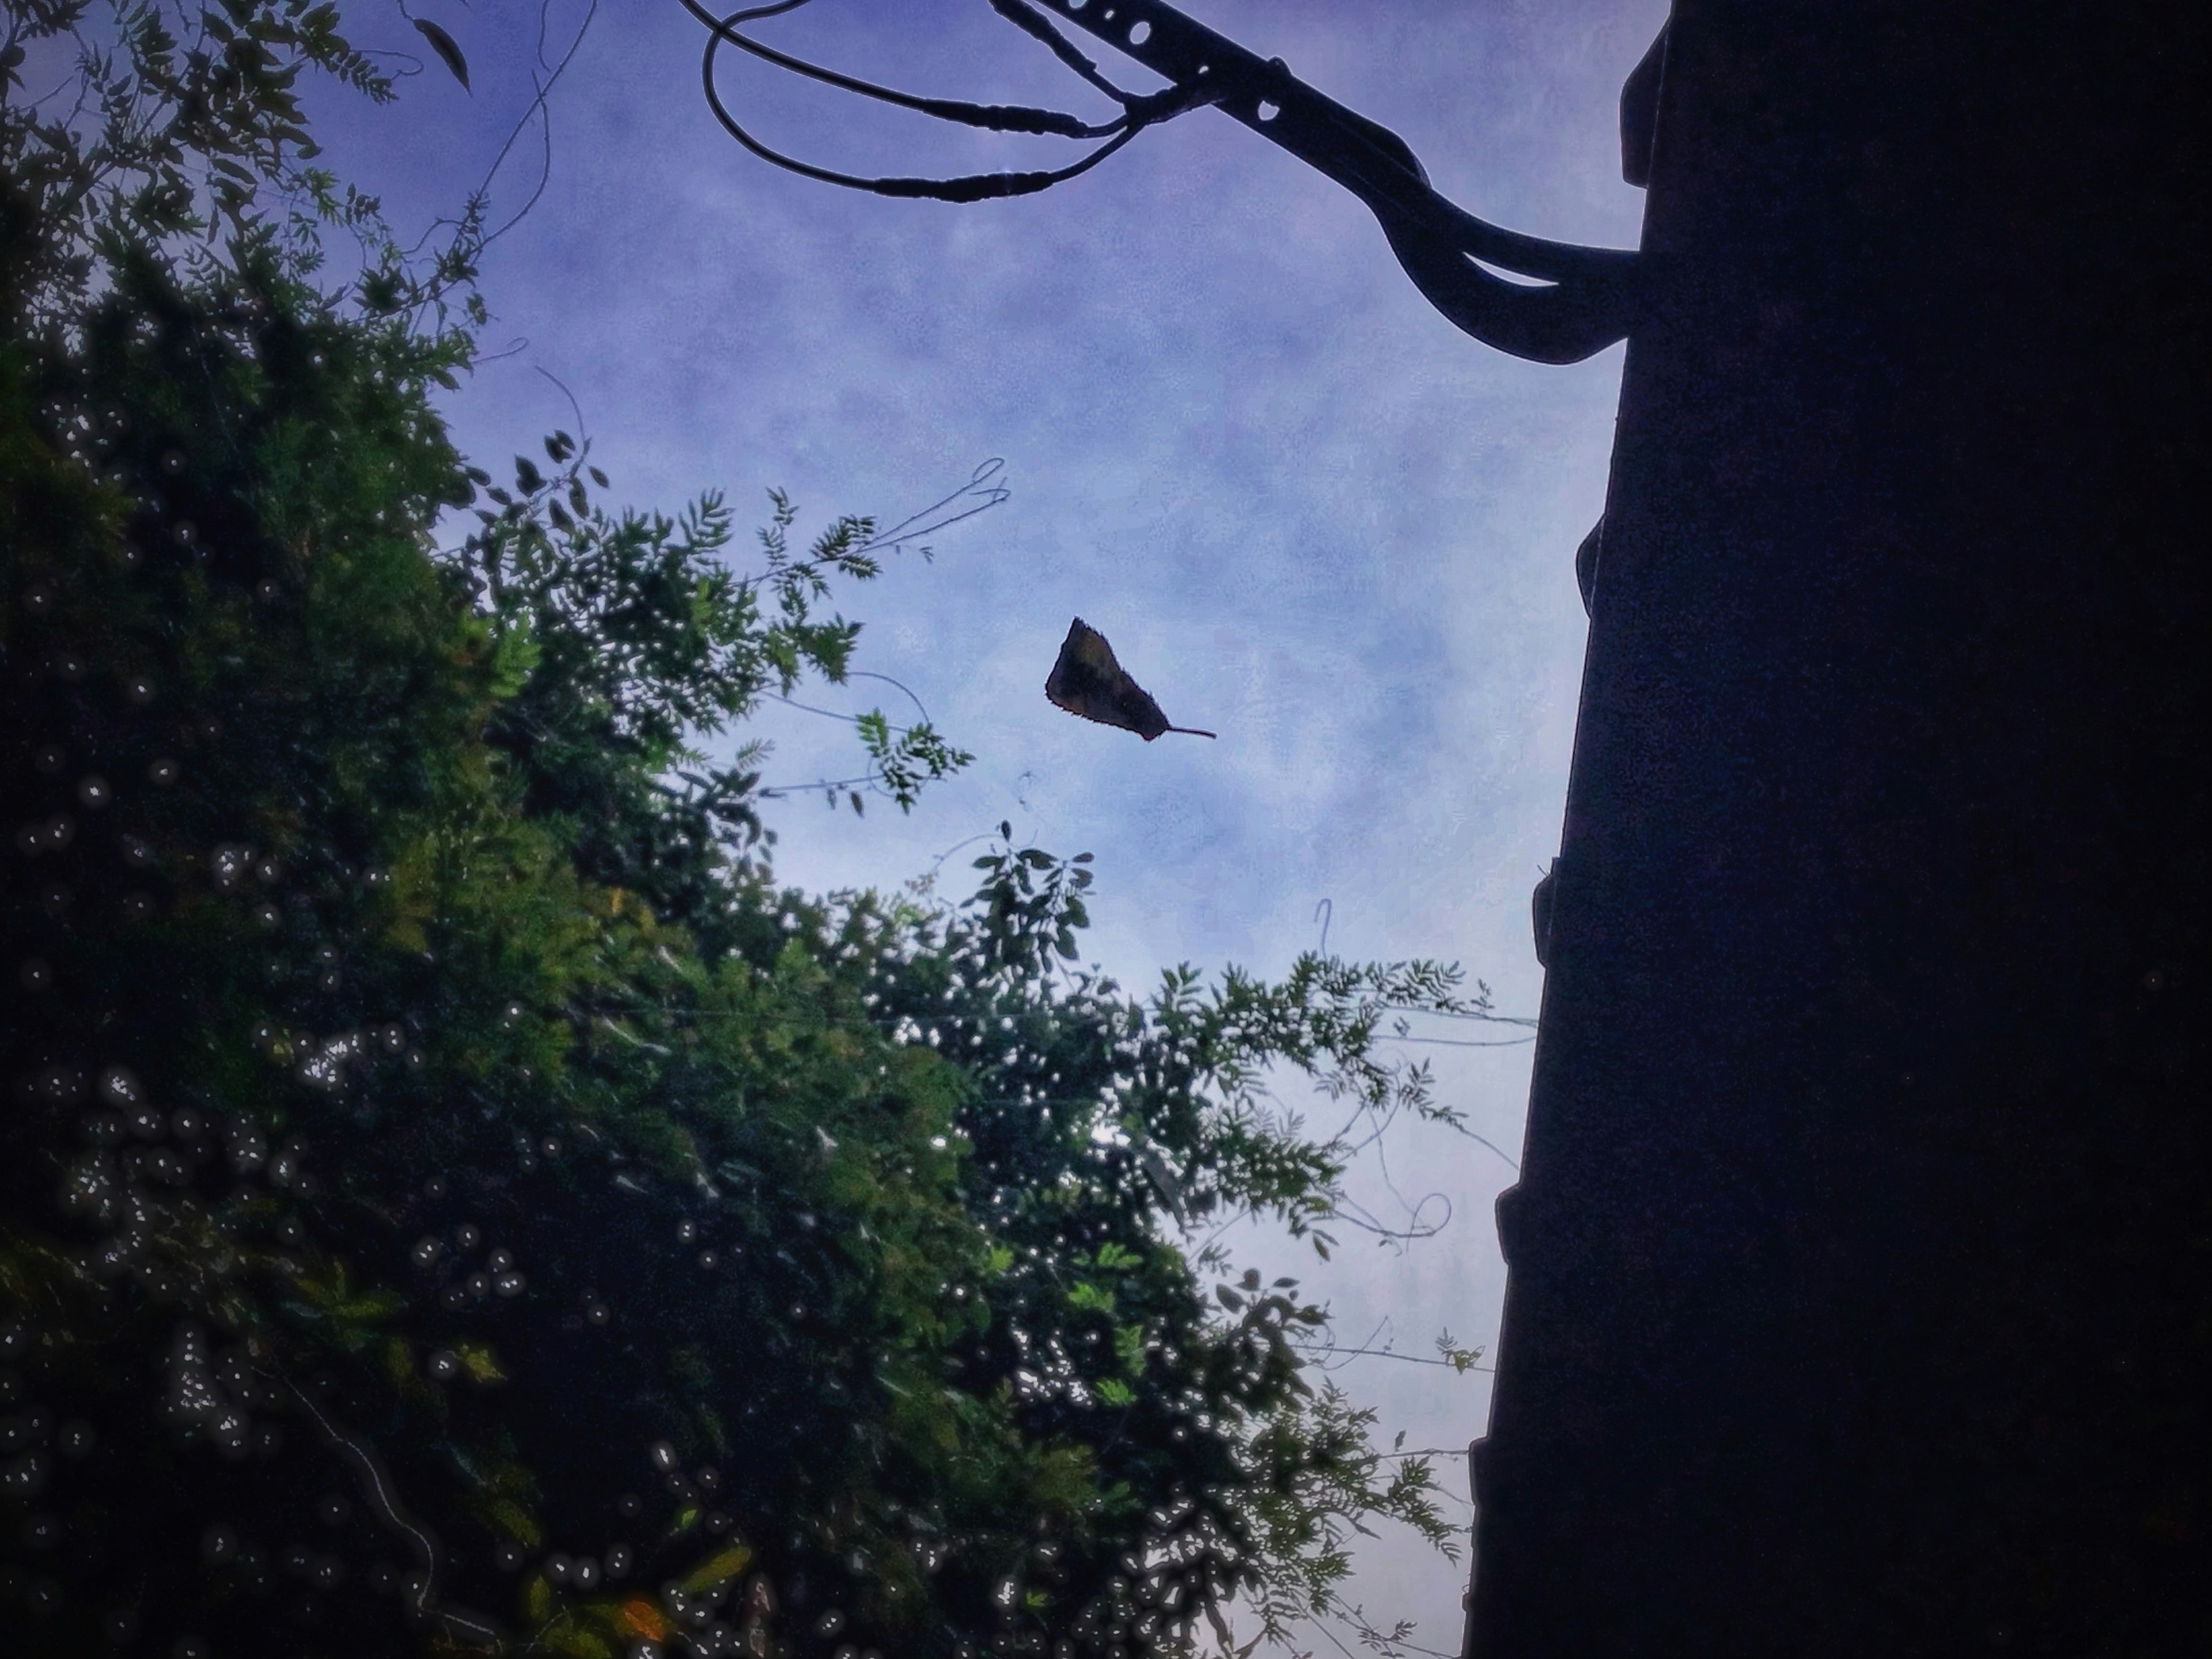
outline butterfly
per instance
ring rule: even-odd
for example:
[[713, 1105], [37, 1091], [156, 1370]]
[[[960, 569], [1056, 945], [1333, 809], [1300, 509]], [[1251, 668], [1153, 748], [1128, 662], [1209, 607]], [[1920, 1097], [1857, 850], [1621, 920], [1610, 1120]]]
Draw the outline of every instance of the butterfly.
[[1120, 666], [1106, 639], [1079, 617], [1073, 620], [1044, 690], [1049, 701], [1060, 708], [1092, 720], [1137, 732], [1148, 743], [1165, 731], [1213, 738], [1216, 733], [1171, 726], [1152, 697]]

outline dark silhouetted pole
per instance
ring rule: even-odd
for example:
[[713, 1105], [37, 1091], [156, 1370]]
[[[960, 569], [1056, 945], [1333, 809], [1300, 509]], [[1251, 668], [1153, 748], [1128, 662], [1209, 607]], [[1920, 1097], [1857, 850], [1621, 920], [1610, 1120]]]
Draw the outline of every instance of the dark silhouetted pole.
[[2206, 1653], [2207, 1121], [2207, 538], [2202, 10], [1680, 0], [1662, 52], [1630, 85], [1624, 156], [1649, 161], [1646, 310], [1631, 337], [1603, 532], [1585, 553], [1594, 617], [1545, 954], [1549, 961], [1522, 1182], [1498, 1206], [1510, 1273], [1490, 1433], [1477, 1449], [1478, 1540], [1468, 1642], [1476, 1656]]

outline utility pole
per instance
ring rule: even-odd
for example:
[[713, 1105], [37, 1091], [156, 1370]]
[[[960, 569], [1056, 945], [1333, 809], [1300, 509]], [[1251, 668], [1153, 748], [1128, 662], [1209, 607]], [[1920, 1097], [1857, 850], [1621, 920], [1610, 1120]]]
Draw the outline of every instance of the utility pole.
[[2205, 1619], [2208, 1247], [2208, 611], [2203, 13], [2176, 4], [2113, 9], [1678, 0], [1660, 51], [1624, 100], [1630, 170], [1648, 159], [1647, 303], [1630, 337], [1607, 502], [1594, 555], [1591, 631], [1545, 956], [1548, 963], [1522, 1180], [1498, 1205], [1510, 1276], [1491, 1425], [1477, 1451], [1473, 1656], [2212, 1652]]

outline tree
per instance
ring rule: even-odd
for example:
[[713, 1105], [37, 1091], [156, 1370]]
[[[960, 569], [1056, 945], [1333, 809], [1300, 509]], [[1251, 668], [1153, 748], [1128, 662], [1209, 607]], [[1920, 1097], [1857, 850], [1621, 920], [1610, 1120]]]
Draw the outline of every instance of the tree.
[[[757, 578], [722, 566], [731, 519], [713, 496], [678, 518], [600, 510], [585, 446], [560, 433], [501, 489], [455, 453], [433, 402], [472, 356], [474, 211], [427, 268], [404, 260], [370, 203], [317, 171], [291, 88], [304, 69], [388, 95], [327, 6], [238, 1], [182, 19], [139, 6], [80, 61], [86, 131], [18, 102], [26, 52], [70, 41], [82, 4], [10, 9], [0, 258], [0, 489], [5, 795], [19, 815], [3, 902], [11, 989], [0, 1024], [14, 1108], [0, 1133], [0, 1503], [11, 1510], [0, 1581], [24, 1650], [344, 1655], [423, 1651], [1171, 1652], [1240, 1596], [1270, 1626], [1329, 1601], [1347, 1528], [1388, 1516], [1445, 1541], [1421, 1459], [1385, 1475], [1365, 1413], [1300, 1375], [1324, 1313], [1185, 1246], [1189, 1224], [1249, 1209], [1327, 1244], [1348, 1150], [1265, 1108], [1267, 1067], [1287, 1063], [1367, 1110], [1449, 1114], [1372, 1048], [1390, 1008], [1487, 1012], [1437, 966], [1301, 961], [1282, 986], [1178, 969], [1146, 1005], [1076, 963], [1089, 864], [1001, 842], [968, 906], [779, 889], [745, 764], [687, 778], [698, 741], [810, 672], [843, 676], [859, 629], [814, 606], [896, 541], [846, 518], [796, 559], [777, 497]], [[967, 759], [925, 725], [896, 733], [880, 718], [861, 732], [874, 785], [900, 804]], [[331, 228], [364, 249], [350, 282], [317, 286]], [[483, 495], [477, 528], [445, 551], [437, 527]]]

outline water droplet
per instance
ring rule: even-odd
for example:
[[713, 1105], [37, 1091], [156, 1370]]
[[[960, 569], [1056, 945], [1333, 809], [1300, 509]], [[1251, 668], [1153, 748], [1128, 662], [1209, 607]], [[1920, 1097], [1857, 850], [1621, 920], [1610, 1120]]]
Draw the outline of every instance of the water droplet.
[[611, 1316], [611, 1310], [604, 1303], [593, 1302], [586, 1305], [584, 1315], [587, 1322], [595, 1326], [603, 1326], [609, 1322]]
[[121, 1115], [106, 1111], [86, 1113], [80, 1121], [80, 1133], [94, 1146], [111, 1146], [119, 1143], [127, 1132]]
[[472, 1224], [463, 1223], [454, 1230], [454, 1241], [457, 1249], [465, 1253], [473, 1251], [481, 1241], [480, 1231]]
[[493, 1289], [499, 1297], [510, 1298], [520, 1294], [527, 1285], [525, 1277], [517, 1272], [495, 1276], [493, 1282]]
[[571, 1567], [570, 1559], [563, 1553], [556, 1552], [546, 1557], [542, 1567], [543, 1573], [548, 1581], [556, 1583], [568, 1583]]
[[18, 965], [17, 975], [19, 982], [25, 990], [34, 992], [43, 991], [51, 986], [53, 977], [52, 968], [42, 957], [32, 957], [23, 959]]
[[629, 1547], [623, 1544], [617, 1544], [610, 1547], [606, 1552], [605, 1565], [605, 1575], [611, 1581], [626, 1577], [631, 1564], [631, 1553]]
[[112, 795], [110, 787], [105, 778], [96, 774], [90, 774], [80, 780], [76, 788], [76, 793], [81, 804], [88, 810], [98, 810], [107, 804]]
[[672, 1443], [664, 1440], [653, 1443], [649, 1449], [649, 1456], [655, 1468], [665, 1472], [674, 1470], [678, 1465], [678, 1455]]
[[240, 1540], [235, 1529], [226, 1524], [218, 1522], [209, 1526], [203, 1534], [202, 1553], [204, 1559], [213, 1565], [223, 1565], [234, 1559], [237, 1554]]
[[168, 787], [175, 782], [179, 775], [178, 763], [173, 759], [163, 756], [149, 763], [147, 773], [148, 780], [157, 787]]
[[234, 1121], [228, 1126], [227, 1137], [228, 1155], [234, 1172], [240, 1175], [247, 1174], [258, 1169], [266, 1161], [267, 1152], [265, 1141], [258, 1129], [247, 1123]]
[[441, 1381], [448, 1381], [459, 1375], [461, 1368], [458, 1357], [450, 1351], [441, 1350], [433, 1352], [428, 1360], [428, 1368], [433, 1376]]

